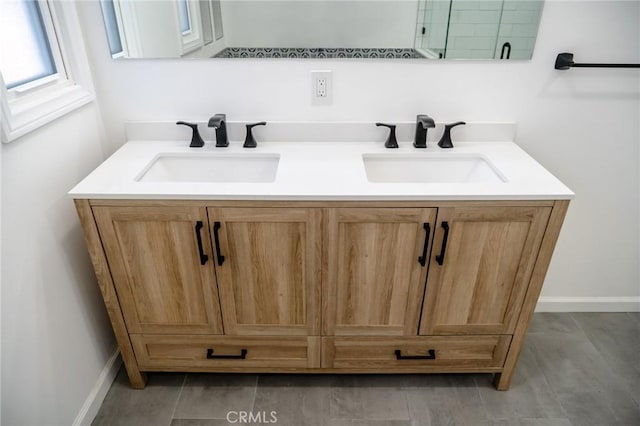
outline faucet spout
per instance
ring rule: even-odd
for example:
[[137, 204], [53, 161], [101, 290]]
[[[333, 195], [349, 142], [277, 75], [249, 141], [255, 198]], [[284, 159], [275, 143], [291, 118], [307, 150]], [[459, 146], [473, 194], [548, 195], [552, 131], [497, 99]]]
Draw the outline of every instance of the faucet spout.
[[433, 119], [427, 115], [421, 114], [417, 115], [415, 136], [413, 145], [417, 148], [426, 148], [427, 146], [426, 140], [427, 136], [427, 132], [429, 128], [435, 128], [435, 123]]
[[216, 130], [216, 147], [225, 147], [229, 146], [229, 144], [226, 127], [226, 114], [217, 114], [209, 119], [208, 123], [208, 127], [214, 127]]

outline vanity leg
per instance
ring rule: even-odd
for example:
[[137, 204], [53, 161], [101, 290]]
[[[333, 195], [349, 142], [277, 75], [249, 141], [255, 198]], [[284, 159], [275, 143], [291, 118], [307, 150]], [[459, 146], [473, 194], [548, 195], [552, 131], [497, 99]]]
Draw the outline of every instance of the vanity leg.
[[500, 391], [505, 391], [509, 389], [511, 383], [512, 373], [511, 371], [510, 374], [505, 374], [505, 372], [501, 372], [503, 373], [496, 373], [494, 377], [494, 382], [493, 382], [496, 389]]
[[569, 200], [559, 200], [554, 203], [540, 248], [538, 256], [529, 284], [520, 315], [505, 362], [502, 372], [495, 375], [494, 384], [497, 390], [509, 390], [513, 374], [525, 340], [527, 331], [535, 309], [549, 265], [569, 204]]
[[136, 364], [135, 370], [130, 370], [125, 363], [125, 367], [127, 372], [131, 387], [134, 389], [140, 390], [145, 388], [147, 380], [147, 374], [139, 371]]
[[122, 312], [120, 308], [110, 272], [102, 246], [89, 201], [82, 198], [82, 200], [74, 200], [79, 218], [82, 225], [89, 254], [95, 270], [98, 283], [116, 339], [132, 388], [137, 389], [144, 389], [146, 382], [146, 374], [140, 372], [126, 326]]

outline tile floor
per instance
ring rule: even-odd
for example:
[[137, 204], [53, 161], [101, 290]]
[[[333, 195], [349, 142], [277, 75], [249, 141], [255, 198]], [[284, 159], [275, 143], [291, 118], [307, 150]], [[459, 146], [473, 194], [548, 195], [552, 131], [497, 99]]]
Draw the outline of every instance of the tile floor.
[[[181, 374], [159, 373], [151, 374], [145, 390], [130, 390], [124, 371], [120, 372], [92, 425], [145, 426], [213, 426], [241, 424], [232, 414], [229, 423], [225, 418], [229, 411], [265, 412], [267, 422], [253, 424], [304, 426], [383, 426], [607, 426], [611, 425], [640, 426], [640, 313], [542, 313], [535, 314], [510, 392], [494, 391], [489, 374], [445, 375], [273, 375]], [[277, 423], [268, 416], [271, 410], [276, 412]]]

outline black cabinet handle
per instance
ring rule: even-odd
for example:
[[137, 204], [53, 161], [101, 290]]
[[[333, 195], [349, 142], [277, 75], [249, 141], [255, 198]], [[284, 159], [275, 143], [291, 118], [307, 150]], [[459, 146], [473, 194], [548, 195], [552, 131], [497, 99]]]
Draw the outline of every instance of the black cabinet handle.
[[203, 226], [203, 222], [201, 221], [197, 221], [196, 223], [195, 230], [200, 259], [201, 265], [205, 265], [208, 259], [208, 255], [204, 253], [201, 234], [201, 230]]
[[207, 349], [206, 359], [246, 359], [246, 354], [247, 356], [248, 350], [246, 349], [241, 349], [241, 353], [238, 355], [214, 355], [214, 349]]
[[426, 257], [428, 246], [429, 239], [430, 235], [430, 227], [429, 223], [424, 223], [423, 226], [424, 229], [426, 234], [425, 236], [424, 245], [423, 249], [422, 256], [418, 257], [418, 262], [424, 267], [426, 264]]
[[435, 350], [434, 349], [430, 349], [427, 351], [428, 355], [405, 356], [401, 355], [401, 350], [395, 350], [396, 359], [399, 360], [435, 360], [436, 358]]
[[217, 222], [214, 222], [214, 239], [217, 258], [218, 265], [220, 266], [224, 263], [225, 257], [221, 254], [219, 238], [219, 230], [221, 226], [220, 222], [215, 221]]
[[443, 221], [441, 225], [441, 226], [444, 230], [444, 234], [442, 244], [441, 250], [440, 254], [436, 256], [436, 260], [439, 265], [443, 265], [443, 264], [445, 257], [447, 243], [448, 239], [449, 231], [449, 227], [448, 222], [444, 221]]

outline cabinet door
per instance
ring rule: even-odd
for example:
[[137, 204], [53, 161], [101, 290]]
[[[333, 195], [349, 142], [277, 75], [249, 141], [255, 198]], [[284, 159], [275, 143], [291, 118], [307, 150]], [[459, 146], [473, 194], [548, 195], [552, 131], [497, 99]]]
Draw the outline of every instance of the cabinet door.
[[416, 335], [418, 331], [419, 310], [422, 304], [431, 237], [437, 209], [403, 208], [339, 208], [326, 210], [327, 220], [325, 239], [327, 264], [324, 273], [325, 280], [323, 302], [325, 335]]
[[512, 334], [532, 272], [551, 209], [550, 207], [461, 207], [439, 209], [424, 306], [421, 321], [420, 334]]
[[[129, 333], [158, 333], [219, 334], [223, 332], [209, 236], [205, 208], [164, 206], [166, 207], [94, 207], [93, 211]], [[200, 253], [208, 254], [208, 260], [203, 264]], [[199, 249], [199, 239], [203, 250]]]
[[321, 211], [317, 209], [295, 208], [209, 208], [210, 226], [217, 249], [216, 258], [216, 268], [226, 335], [318, 335], [320, 320], [319, 311], [321, 260]]

